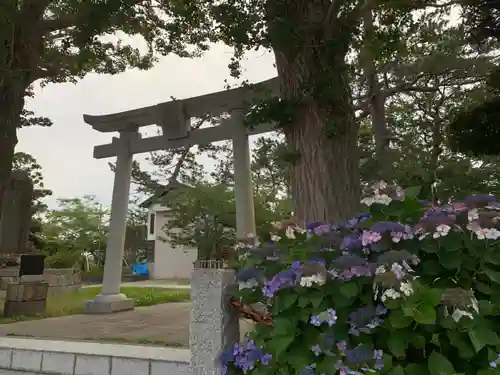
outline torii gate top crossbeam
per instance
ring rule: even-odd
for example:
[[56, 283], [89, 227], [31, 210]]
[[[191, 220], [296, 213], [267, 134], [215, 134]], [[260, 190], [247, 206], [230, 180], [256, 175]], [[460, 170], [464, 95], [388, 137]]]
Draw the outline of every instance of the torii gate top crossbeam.
[[203, 95], [180, 100], [176, 100], [160, 103], [156, 105], [141, 108], [107, 115], [83, 115], [84, 121], [89, 124], [96, 130], [100, 132], [112, 132], [133, 130], [143, 126], [154, 125], [164, 125], [165, 121], [170, 122], [174, 119], [184, 118], [185, 119], [201, 117], [208, 115], [217, 116], [223, 113], [240, 107], [255, 98], [257, 90], [262, 89], [270, 91], [274, 95], [279, 94], [279, 83], [277, 78], [273, 78], [248, 87], [242, 87]]

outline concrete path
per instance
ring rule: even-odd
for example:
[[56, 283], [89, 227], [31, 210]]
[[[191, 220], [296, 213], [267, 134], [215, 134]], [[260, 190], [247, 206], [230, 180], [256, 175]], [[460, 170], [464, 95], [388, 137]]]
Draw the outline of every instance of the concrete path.
[[8, 324], [0, 325], [0, 336], [10, 336], [43, 338], [59, 340], [73, 340], [133, 343], [140, 344], [156, 344], [174, 347], [188, 347], [189, 339], [189, 319], [191, 303], [169, 303], [146, 307], [139, 307], [135, 310], [106, 315], [76, 315], [39, 320], [25, 321]]
[[[133, 310], [129, 311], [106, 315], [76, 315], [38, 320], [26, 321], [0, 325], [0, 336], [27, 337], [61, 340], [92, 341], [139, 344], [159, 345], [173, 347], [188, 348], [190, 328], [189, 320], [191, 307], [191, 302], [161, 304], [148, 307], [138, 307]], [[240, 323], [240, 330], [242, 335], [252, 329], [252, 323], [242, 319]]]
[[[127, 287], [150, 288], [159, 288], [180, 289], [190, 289], [190, 284], [177, 284], [170, 281], [162, 280], [144, 280], [146, 281], [126, 282], [121, 284], [122, 287]], [[91, 285], [83, 285], [82, 288], [95, 287], [99, 287], [103, 284], [93, 284]]]

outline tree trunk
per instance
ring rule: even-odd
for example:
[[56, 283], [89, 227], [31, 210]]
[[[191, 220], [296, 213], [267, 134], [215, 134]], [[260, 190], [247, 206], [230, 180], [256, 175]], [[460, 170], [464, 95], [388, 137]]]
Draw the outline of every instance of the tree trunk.
[[18, 19], [16, 2], [8, 2], [3, 10], [7, 16], [7, 22], [0, 21], [1, 38], [0, 43], [0, 216], [2, 211], [2, 200], [4, 195], [5, 185], [9, 179], [13, 161], [14, 150], [17, 143], [17, 129], [20, 123], [21, 114], [24, 107], [24, 97], [28, 86], [33, 80], [33, 68], [39, 59], [32, 57], [37, 55], [38, 50], [34, 44], [28, 41], [35, 40], [39, 42], [38, 49], [43, 41], [43, 37], [29, 21], [24, 29], [20, 28], [16, 20]]
[[390, 132], [387, 126], [387, 122], [385, 110], [385, 99], [382, 95], [374, 59], [373, 47], [370, 41], [374, 40], [373, 9], [375, 5], [373, 0], [365, 0], [366, 7], [363, 12], [363, 16], [364, 38], [365, 42], [361, 52], [361, 60], [364, 72], [367, 88], [371, 119], [373, 133], [375, 138], [375, 165], [369, 176], [373, 180], [381, 180], [390, 181], [392, 173], [390, 153]]
[[[328, 24], [325, 18], [330, 12], [331, 0], [325, 0], [312, 2], [303, 0], [275, 0], [270, 2], [268, 11], [271, 44], [275, 53], [282, 98], [297, 103], [292, 121], [283, 128], [288, 148], [296, 155], [289, 166], [292, 198], [294, 203], [294, 214], [299, 223], [314, 221], [338, 222], [351, 218], [360, 211], [360, 191], [359, 157], [357, 141], [359, 127], [355, 119], [348, 76], [349, 71], [345, 59], [350, 44], [351, 32], [350, 25]], [[289, 38], [283, 43], [283, 35], [290, 26], [293, 42]]]
[[[25, 89], [6, 85], [2, 87], [0, 84], [0, 214], [1, 216], [2, 201], [6, 185], [8, 182], [12, 168], [14, 151], [17, 143], [17, 128], [19, 123], [22, 110], [24, 106], [24, 97]], [[3, 77], [0, 74], [0, 83]]]

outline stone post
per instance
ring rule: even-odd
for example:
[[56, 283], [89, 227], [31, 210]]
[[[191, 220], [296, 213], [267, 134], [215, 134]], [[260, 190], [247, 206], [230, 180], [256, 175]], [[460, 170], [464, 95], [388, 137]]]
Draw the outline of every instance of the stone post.
[[102, 292], [93, 300], [87, 301], [86, 306], [86, 313], [110, 313], [133, 309], [135, 301], [120, 293], [120, 288], [122, 273], [122, 267], [126, 233], [128, 207], [132, 168], [133, 155], [130, 150], [130, 141], [138, 136], [138, 132], [133, 132], [120, 132], [120, 138], [115, 141], [121, 145], [121, 149], [117, 156], [114, 181], [108, 238], [106, 250]]
[[221, 375], [221, 367], [218, 359], [223, 348], [229, 347], [239, 340], [239, 323], [238, 314], [230, 303], [231, 289], [235, 286], [234, 281], [235, 271], [224, 267], [223, 263], [216, 261], [197, 261], [192, 272], [191, 287], [191, 294], [192, 308], [190, 318], [190, 339], [191, 359], [190, 366], [192, 375]]
[[231, 114], [231, 120], [233, 127], [233, 157], [235, 185], [236, 216], [237, 238], [240, 240], [246, 240], [248, 237], [256, 234], [253, 194], [253, 188], [251, 170], [250, 150], [248, 137], [246, 128], [243, 122], [243, 117], [241, 112], [235, 112]]

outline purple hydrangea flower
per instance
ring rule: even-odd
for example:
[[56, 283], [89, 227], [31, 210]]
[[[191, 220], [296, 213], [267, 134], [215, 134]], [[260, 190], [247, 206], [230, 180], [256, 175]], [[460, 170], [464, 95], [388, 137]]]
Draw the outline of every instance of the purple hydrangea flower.
[[373, 355], [368, 349], [362, 346], [360, 346], [353, 349], [347, 350], [346, 353], [346, 358], [349, 362], [354, 363], [360, 363], [368, 361], [372, 359]]
[[466, 198], [465, 197], [464, 203], [467, 204], [471, 203], [476, 204], [474, 203], [485, 204], [495, 202], [496, 202], [496, 197], [492, 195], [473, 195]]
[[368, 276], [372, 276], [373, 272], [372, 267], [366, 266], [356, 266], [343, 271], [339, 274], [339, 278], [342, 280], [348, 281], [355, 277]]
[[385, 232], [404, 232], [405, 228], [403, 224], [396, 222], [382, 221], [374, 224], [371, 229], [372, 232], [384, 233]]
[[359, 234], [352, 234], [344, 236], [340, 245], [341, 250], [345, 250], [352, 251], [361, 250], [363, 247], [361, 237]]
[[314, 231], [314, 229], [321, 226], [328, 225], [327, 223], [320, 221], [313, 221], [306, 226], [306, 230], [310, 231]]
[[391, 267], [391, 272], [395, 275], [397, 280], [401, 280], [405, 277], [406, 273], [406, 272], [403, 267], [399, 264], [397, 263], [393, 263]]
[[272, 297], [280, 290], [286, 288], [291, 287], [296, 284], [297, 278], [297, 272], [293, 269], [292, 269], [282, 271], [276, 275], [270, 280], [266, 280], [264, 283], [263, 289], [262, 291], [264, 296], [268, 297]]
[[255, 342], [246, 338], [242, 344], [235, 343], [232, 348], [223, 351], [219, 357], [219, 359], [222, 365], [222, 373], [226, 375], [229, 365], [231, 364], [235, 367], [242, 370], [245, 374], [255, 367], [256, 363], [259, 362], [263, 365], [267, 365], [272, 358], [272, 356], [263, 352], [260, 348], [256, 347]]
[[337, 349], [342, 353], [344, 353], [345, 352], [347, 347], [347, 343], [344, 341], [340, 341], [336, 343]]

